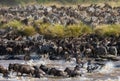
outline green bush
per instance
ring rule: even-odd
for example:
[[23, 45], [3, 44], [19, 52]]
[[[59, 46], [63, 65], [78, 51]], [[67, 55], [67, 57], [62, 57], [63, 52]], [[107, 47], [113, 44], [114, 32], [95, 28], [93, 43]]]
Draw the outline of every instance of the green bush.
[[11, 27], [15, 29], [19, 30], [23, 28], [23, 24], [20, 22], [16, 20], [13, 20], [9, 22], [8, 23], [1, 26], [2, 28], [6, 28]]
[[[39, 33], [48, 37], [61, 37], [59, 38], [68, 37], [78, 37], [82, 35], [83, 34], [92, 34], [92, 33], [102, 36], [112, 36], [110, 35], [116, 36], [120, 36], [120, 26], [119, 24], [113, 25], [104, 25], [98, 26], [94, 29], [92, 31], [92, 28], [82, 23], [71, 25], [65, 27], [62, 25], [58, 24], [52, 25], [49, 23], [46, 24], [41, 21], [35, 21], [33, 25], [34, 26], [27, 26], [23, 24], [19, 21], [15, 20], [13, 20], [11, 21], [6, 24], [1, 25], [1, 28], [6, 28], [11, 27], [16, 30], [19, 34], [29, 36], [33, 35], [37, 33]], [[40, 30], [37, 30], [38, 29]]]
[[119, 24], [117, 25], [105, 25], [98, 27], [94, 30], [96, 34], [100, 35], [104, 36], [102, 35], [107, 36], [112, 36], [110, 35], [116, 36], [120, 36], [120, 25]]
[[76, 37], [80, 36], [82, 32], [81, 33], [82, 27], [79, 26], [81, 25], [69, 25], [71, 26], [67, 26], [65, 29], [65, 37]]
[[52, 32], [50, 33], [52, 36], [53, 37], [64, 37], [64, 27], [61, 25], [57, 24], [53, 26], [49, 26], [48, 31]]
[[90, 34], [91, 32], [92, 34], [92, 29], [88, 26], [87, 26], [82, 23], [79, 24], [71, 25], [70, 25], [66, 27], [62, 26], [64, 25], [57, 24], [53, 25], [47, 24], [41, 24], [40, 27], [40, 32], [39, 33], [47, 36], [56, 37], [77, 37], [84, 33]]
[[71, 37], [77, 37], [85, 33], [88, 34], [92, 33], [92, 29], [88, 26], [83, 24], [84, 23], [79, 23], [81, 24], [71, 25], [66, 28], [66, 33], [65, 31], [66, 35], [66, 36]]
[[36, 33], [35, 29], [31, 26], [24, 26], [24, 29], [18, 32], [22, 32], [20, 33], [26, 36], [31, 36], [36, 34]]

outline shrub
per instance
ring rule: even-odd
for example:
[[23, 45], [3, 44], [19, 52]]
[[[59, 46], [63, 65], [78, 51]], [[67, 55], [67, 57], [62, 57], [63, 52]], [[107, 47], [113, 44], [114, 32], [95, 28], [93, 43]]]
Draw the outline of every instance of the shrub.
[[71, 25], [64, 27], [64, 26], [59, 24], [51, 25], [50, 23], [46, 23], [46, 24], [39, 20], [34, 22], [33, 26], [29, 26], [23, 25], [20, 21], [14, 20], [11, 21], [6, 24], [1, 25], [1, 28], [6, 28], [11, 27], [15, 29], [19, 34], [29, 36], [36, 34], [37, 32], [48, 37], [48, 36], [51, 37], [61, 37], [59, 38], [66, 37], [78, 37], [83, 34], [90, 34], [94, 33], [101, 36], [112, 36], [110, 35], [116, 36], [120, 36], [120, 25], [118, 24], [114, 25], [116, 24], [112, 25], [104, 25], [98, 26], [94, 29], [92, 31], [92, 28], [82, 23]]
[[81, 25], [69, 25], [71, 26], [67, 26], [65, 29], [65, 37], [78, 37], [81, 33], [81, 29], [83, 29], [79, 26]]
[[66, 28], [66, 32], [65, 32], [67, 36], [68, 34], [68, 37], [77, 37], [85, 33], [88, 34], [92, 33], [92, 29], [88, 26], [83, 24], [84, 23], [79, 23], [81, 24], [71, 25]]
[[57, 24], [53, 26], [49, 26], [48, 30], [51, 32], [52, 37], [64, 37], [64, 26]]
[[16, 20], [13, 20], [9, 22], [8, 23], [3, 25], [2, 28], [6, 28], [11, 27], [15, 29], [19, 30], [23, 28], [23, 24], [20, 22]]
[[39, 30], [40, 29], [39, 33], [44, 35], [45, 33], [45, 36], [48, 32], [49, 34], [48, 30], [48, 26], [49, 28], [50, 24], [40, 24]]
[[31, 26], [24, 26], [24, 29], [23, 30], [19, 30], [20, 33], [27, 36], [31, 36], [36, 34], [36, 33], [35, 29]]
[[84, 34], [90, 34], [94, 32], [94, 31], [90, 26], [83, 24], [85, 23], [80, 23], [81, 31], [82, 34], [86, 33]]
[[103, 25], [98, 27], [94, 30], [96, 34], [104, 36], [112, 36], [110, 35], [116, 36], [120, 36], [120, 25], [119, 24], [117, 25]]
[[57, 24], [53, 25], [47, 24], [41, 24], [40, 27], [40, 32], [39, 33], [47, 36], [56, 37], [77, 37], [84, 33], [92, 33], [92, 29], [88, 26], [87, 26], [82, 23], [80, 24], [78, 24], [70, 25], [66, 27], [62, 26], [64, 25]]

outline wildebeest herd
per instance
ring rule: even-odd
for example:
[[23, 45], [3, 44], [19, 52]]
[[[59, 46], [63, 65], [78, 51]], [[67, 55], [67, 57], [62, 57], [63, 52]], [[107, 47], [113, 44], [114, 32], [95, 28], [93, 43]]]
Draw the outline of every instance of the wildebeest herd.
[[[77, 64], [79, 64], [74, 67], [74, 70], [72, 70], [68, 67], [63, 71], [59, 70], [54, 67], [50, 68], [45, 65], [36, 66], [32, 66], [24, 64], [19, 64], [17, 63], [13, 64], [9, 64], [8, 69], [7, 69], [2, 66], [0, 66], [0, 73], [3, 73], [3, 76], [7, 77], [8, 76], [10, 72], [16, 72], [18, 76], [20, 73], [21, 75], [26, 74], [32, 75], [34, 77], [41, 78], [39, 77], [48, 75], [61, 76], [68, 76], [70, 77], [81, 76], [81, 73], [79, 73], [79, 69], [82, 68], [84, 63], [82, 63], [83, 58], [95, 58], [93, 59], [104, 57], [102, 56], [112, 55], [119, 56], [120, 52], [120, 37], [108, 36], [110, 37], [103, 37], [98, 35], [92, 34], [85, 34], [77, 38], [72, 37], [68, 38], [55, 38], [51, 39], [43, 38], [43, 36], [38, 34], [33, 36], [23, 36], [16, 34], [16, 31], [12, 28], [10, 27], [6, 29], [0, 29], [0, 55], [2, 56], [6, 55], [10, 55], [13, 57], [9, 58], [1, 58], [1, 60], [22, 59], [18, 57], [17, 58], [13, 56], [17, 55], [25, 55], [23, 60], [30, 60], [31, 58], [31, 54], [34, 53], [40, 56], [41, 57], [46, 58], [52, 60], [60, 60], [71, 61], [73, 57], [74, 58], [75, 58]], [[99, 6], [95, 4], [90, 5], [86, 7], [87, 6], [78, 5], [77, 8], [71, 7], [56, 7], [55, 5], [47, 7], [46, 6], [38, 5], [32, 5], [21, 7], [23, 6], [18, 6], [6, 8], [0, 8], [0, 17], [1, 21], [0, 24], [4, 24], [10, 21], [15, 19], [20, 21], [26, 25], [32, 24], [33, 23], [29, 21], [29, 18], [33, 18], [35, 20], [42, 20], [44, 24], [45, 23], [49, 23], [53, 24], [58, 23], [64, 25], [64, 26], [79, 23], [80, 21], [88, 25], [95, 26], [101, 24], [119, 24], [120, 22], [120, 7], [111, 7], [110, 5], [106, 4], [103, 6]], [[95, 70], [99, 67], [104, 66], [99, 64], [93, 66], [92, 68], [91, 64], [91, 61], [88, 61], [87, 72], [91, 72]]]
[[[0, 37], [1, 35], [0, 42], [0, 55], [4, 56], [5, 55], [11, 55], [15, 58], [8, 58], [10, 59], [5, 58], [1, 58], [1, 60], [4, 59], [2, 60], [20, 59], [19, 57], [17, 58], [14, 57], [14, 55], [21, 55], [21, 54], [25, 55], [24, 60], [28, 60], [32, 59], [30, 57], [32, 53], [35, 53], [44, 58], [46, 58], [52, 60], [60, 60], [71, 61], [73, 57], [74, 58], [75, 58], [77, 64], [72, 71], [71, 68], [67, 67], [63, 70], [60, 70], [54, 67], [47, 67], [47, 65], [34, 66], [26, 65], [28, 64], [23, 64], [15, 63], [9, 64], [8, 69], [7, 69], [2, 66], [0, 66], [0, 73], [2, 73], [4, 77], [8, 77], [10, 72], [16, 72], [18, 76], [19, 75], [22, 75], [27, 74], [30, 76], [38, 78], [42, 77], [46, 77], [48, 75], [58, 76], [67, 77], [71, 77], [80, 76], [83, 74], [79, 72], [82, 67], [83, 69], [84, 62], [81, 61], [85, 58], [98, 58], [102, 56], [106, 56], [110, 54], [113, 55], [119, 56], [120, 52], [120, 37], [116, 37], [112, 36], [108, 37], [103, 37], [96, 35], [93, 34], [89, 35], [83, 35], [80, 37], [76, 38], [70, 37], [72, 38], [66, 38], [60, 39], [62, 38], [47, 39], [40, 35], [36, 35], [27, 37], [23, 36], [23, 37], [16, 34], [15, 33], [13, 29], [6, 29], [8, 30], [0, 31], [1, 32]], [[96, 64], [95, 62], [94, 66], [91, 62], [92, 61], [88, 61], [86, 70], [90, 73], [94, 71], [99, 68], [101, 68], [105, 65], [103, 64]]]
[[39, 56], [43, 56], [48, 58], [52, 60], [57, 60], [62, 59], [69, 60], [73, 57], [77, 59], [77, 61], [79, 61], [78, 59], [80, 58], [89, 57], [96, 58], [103, 55], [103, 56], [110, 55], [108, 54], [112, 55], [119, 56], [120, 52], [120, 37], [116, 37], [112, 36], [108, 37], [104, 37], [92, 34], [90, 35], [82, 35], [81, 37], [75, 38], [72, 37], [68, 38], [64, 38], [44, 39], [43, 36], [39, 35], [30, 36], [26, 37], [27, 36], [22, 36], [15, 34], [15, 33], [12, 29], [8, 30], [10, 29], [7, 30], [1, 31], [0, 32], [2, 32], [0, 40], [0, 55], [16, 55], [25, 54], [26, 56], [26, 57], [33, 53], [35, 53], [39, 55]]
[[[9, 30], [11, 31], [7, 32], [6, 33], [1, 35], [0, 42], [0, 55], [20, 55], [22, 54], [26, 56], [25, 59], [30, 59], [30, 54], [35, 53], [40, 56], [43, 56], [50, 59], [51, 60], [61, 60], [59, 59], [70, 60], [72, 58], [76, 58], [76, 62], [80, 63], [78, 62], [80, 61], [79, 59], [86, 57], [99, 58], [97, 57], [111, 55], [119, 56], [120, 52], [120, 37], [116, 37], [112, 36], [108, 37], [104, 37], [97, 35], [92, 34], [90, 35], [83, 35], [77, 38], [69, 37], [71, 38], [63, 38], [45, 39], [41, 35], [29, 36], [28, 37], [24, 36], [23, 37], [15, 34], [16, 33], [12, 31], [14, 30]], [[6, 29], [5, 31], [7, 31]], [[17, 39], [19, 40], [16, 40]]]
[[106, 3], [102, 6], [100, 6], [96, 4], [92, 4], [88, 6], [78, 5], [75, 7], [66, 7], [64, 6], [58, 7], [55, 5], [50, 6], [36, 5], [20, 6], [16, 6], [5, 8], [0, 8], [0, 15], [1, 23], [5, 23], [9, 22], [9, 21], [14, 19], [22, 21], [25, 25], [32, 24], [33, 23], [29, 21], [29, 19], [38, 20], [44, 21], [42, 22], [45, 23], [49, 23], [53, 24], [57, 23], [61, 24], [65, 26], [67, 25], [74, 24], [82, 22], [88, 25], [93, 26], [99, 25], [102, 24], [119, 24], [120, 22], [120, 7], [113, 7]]
[[[41, 64], [40, 66], [38, 65], [33, 65], [31, 66], [27, 64], [14, 63], [10, 63], [8, 66], [8, 68], [6, 68], [1, 65], [0, 66], [0, 73], [4, 74], [3, 75], [3, 77], [5, 77], [10, 78], [11, 74], [10, 76], [11, 72], [13, 76], [14, 73], [16, 73], [16, 76], [26, 76], [24, 75], [31, 77], [38, 78], [51, 76], [60, 77], [71, 77], [82, 76], [83, 73], [79, 71], [83, 68], [84, 68], [84, 64], [81, 63], [81, 65], [77, 65], [74, 67], [73, 68], [73, 69], [69, 67], [67, 67], [63, 70], [58, 69], [52, 66], [53, 67], [49, 67], [46, 65]], [[88, 60], [87, 64], [87, 68], [85, 68], [89, 74], [90, 73], [93, 72], [98, 69], [100, 70], [104, 65], [105, 64], [96, 63], [92, 63], [91, 60]]]

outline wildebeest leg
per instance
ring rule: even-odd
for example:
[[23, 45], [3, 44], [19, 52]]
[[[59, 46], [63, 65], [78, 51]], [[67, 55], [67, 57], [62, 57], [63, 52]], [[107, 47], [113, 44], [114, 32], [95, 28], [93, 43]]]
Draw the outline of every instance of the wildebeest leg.
[[33, 76], [35, 71], [33, 70], [31, 71], [30, 72], [30, 77], [32, 77]]
[[12, 73], [13, 76], [14, 71], [10, 72]]
[[5, 73], [3, 73], [3, 77], [7, 77], [9, 76]]
[[23, 76], [23, 72], [21, 72], [21, 76]]
[[17, 77], [18, 75], [18, 70], [17, 72]]
[[32, 75], [33, 74], [29, 73], [28, 77], [32, 77]]

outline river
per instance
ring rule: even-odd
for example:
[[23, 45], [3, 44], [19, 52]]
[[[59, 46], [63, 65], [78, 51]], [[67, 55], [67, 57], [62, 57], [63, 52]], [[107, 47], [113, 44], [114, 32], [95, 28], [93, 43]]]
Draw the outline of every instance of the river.
[[[83, 72], [83, 75], [79, 77], [72, 78], [62, 77], [55, 77], [51, 76], [38, 78], [26, 77], [27, 76], [17, 77], [15, 73], [13, 74], [10, 73], [10, 78], [3, 78], [1, 73], [0, 75], [0, 81], [120, 81], [120, 61], [115, 61], [117, 62], [106, 62], [105, 66], [103, 68], [92, 73], [87, 73], [85, 69], [84, 69], [80, 72]], [[66, 62], [62, 60], [57, 61], [53, 61], [45, 59], [41, 59], [39, 60], [31, 60], [27, 62], [26, 62], [23, 60], [2, 60], [0, 61], [0, 65], [2, 65], [6, 67], [7, 68], [10, 62], [11, 63], [19, 63], [33, 65], [37, 65], [39, 66], [40, 64], [44, 64], [50, 67], [54, 67], [60, 69], [60, 70], [64, 70], [67, 67], [71, 67], [71, 68], [75, 66], [76, 65], [75, 60], [74, 60], [70, 62]]]

